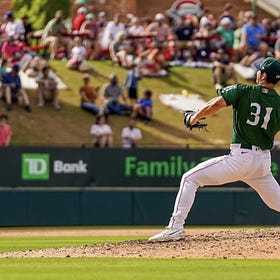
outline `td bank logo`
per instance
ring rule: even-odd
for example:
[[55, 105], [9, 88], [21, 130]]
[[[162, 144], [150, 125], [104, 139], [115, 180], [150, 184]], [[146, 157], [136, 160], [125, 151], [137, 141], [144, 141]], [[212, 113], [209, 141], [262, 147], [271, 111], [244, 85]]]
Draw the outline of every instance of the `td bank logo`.
[[39, 154], [22, 154], [22, 179], [27, 180], [48, 180], [50, 175], [50, 170], [49, 165], [50, 167], [49, 158], [49, 154], [41, 154], [37, 153]]

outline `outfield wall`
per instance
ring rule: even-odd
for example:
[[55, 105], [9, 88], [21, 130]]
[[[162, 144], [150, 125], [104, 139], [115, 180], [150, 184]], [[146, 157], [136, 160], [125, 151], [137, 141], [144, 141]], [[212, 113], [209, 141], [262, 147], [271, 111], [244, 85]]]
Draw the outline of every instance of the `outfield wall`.
[[[210, 157], [218, 156], [229, 152], [222, 150], [149, 149], [126, 150], [122, 149], [109, 149], [105, 150], [74, 148], [9, 148], [0, 150], [0, 222], [0, 226], [16, 226], [81, 225], [166, 225], [172, 210], [181, 174], [198, 163]], [[255, 192], [239, 181], [238, 183], [216, 187], [208, 187], [202, 188], [198, 191], [196, 200], [188, 220], [188, 224], [207, 224], [211, 225], [220, 224], [224, 225], [233, 224], [280, 224], [280, 214], [267, 208]], [[280, 162], [279, 151], [272, 151], [272, 168], [275, 178], [279, 181], [279, 168]]]

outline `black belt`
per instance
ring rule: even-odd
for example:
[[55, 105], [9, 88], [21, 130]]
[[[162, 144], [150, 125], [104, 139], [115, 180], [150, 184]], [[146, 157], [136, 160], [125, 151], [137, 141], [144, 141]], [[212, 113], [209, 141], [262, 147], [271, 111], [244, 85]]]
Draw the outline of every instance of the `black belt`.
[[260, 147], [253, 145], [241, 144], [241, 148], [246, 149], [257, 151], [261, 151], [262, 149]]
[[254, 151], [264, 151], [259, 147], [254, 145], [244, 144], [236, 143], [232, 143], [231, 145], [231, 149], [246, 149]]

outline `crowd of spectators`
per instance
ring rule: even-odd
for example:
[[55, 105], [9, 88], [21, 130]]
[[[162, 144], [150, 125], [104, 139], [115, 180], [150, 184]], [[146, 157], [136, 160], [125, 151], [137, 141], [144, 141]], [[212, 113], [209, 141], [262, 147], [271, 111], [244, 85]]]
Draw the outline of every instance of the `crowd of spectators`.
[[[176, 20], [158, 12], [154, 17], [141, 17], [130, 14], [124, 15], [117, 13], [110, 19], [103, 10], [95, 14], [86, 7], [79, 7], [71, 20], [71, 24], [67, 25], [62, 11], [56, 11], [53, 18], [48, 22], [43, 30], [34, 31], [27, 15], [17, 20], [10, 11], [5, 14], [0, 28], [1, 60], [0, 70], [1, 80], [0, 98], [6, 102], [7, 110], [12, 110], [13, 102], [21, 103], [28, 112], [32, 111], [28, 95], [22, 87], [18, 72], [22, 71], [28, 76], [36, 79], [38, 86], [37, 93], [38, 107], [43, 108], [46, 102], [51, 100], [55, 109], [60, 109], [57, 85], [54, 79], [49, 73], [49, 59], [61, 59], [65, 62], [65, 66], [72, 70], [89, 73], [93, 70], [89, 60], [111, 59], [113, 63], [128, 70], [124, 83], [120, 83], [117, 77], [113, 72], [108, 79], [108, 83], [101, 88], [90, 85], [90, 74], [85, 74], [79, 91], [81, 108], [101, 117], [96, 124], [106, 122], [109, 115], [114, 114], [129, 116], [133, 118], [140, 118], [147, 123], [151, 122], [153, 115], [152, 91], [148, 89], [144, 91], [142, 99], [138, 97], [138, 81], [144, 77], [157, 77], [169, 75], [171, 65], [190, 65], [189, 61], [194, 62], [193, 66], [200, 67], [198, 62], [206, 62], [212, 65], [213, 83], [217, 89], [226, 86], [231, 79], [233, 83], [238, 82], [233, 64], [237, 63], [257, 69], [262, 60], [268, 56], [274, 56], [280, 60], [280, 19], [260, 18], [251, 11], [240, 11], [233, 13], [233, 7], [230, 3], [226, 3], [223, 12], [218, 16], [214, 16], [209, 9], [203, 9], [203, 14], [199, 16], [187, 13]], [[111, 136], [106, 138], [105, 146], [110, 146], [112, 142]], [[101, 105], [96, 103], [98, 95], [103, 96]], [[42, 49], [45, 53], [37, 52]], [[33, 44], [35, 37], [37, 44]], [[92, 133], [96, 139], [96, 132]], [[104, 145], [102, 140], [100, 146]]]

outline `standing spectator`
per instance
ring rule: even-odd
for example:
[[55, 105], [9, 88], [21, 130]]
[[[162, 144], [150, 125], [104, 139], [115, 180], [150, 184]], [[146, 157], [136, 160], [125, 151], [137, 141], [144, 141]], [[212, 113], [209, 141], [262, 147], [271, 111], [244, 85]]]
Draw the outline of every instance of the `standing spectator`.
[[171, 33], [169, 27], [166, 23], [164, 23], [165, 18], [163, 14], [159, 13], [157, 14], [156, 14], [154, 19], [155, 21], [148, 25], [146, 29], [145, 28], [145, 33], [154, 35], [155, 36], [154, 39], [157, 43], [157, 44], [162, 46], [162, 45], [166, 44], [168, 36]]
[[81, 108], [92, 113], [96, 115], [100, 112], [99, 108], [96, 104], [96, 100], [98, 96], [98, 87], [94, 87], [90, 85], [90, 75], [88, 74], [84, 74], [83, 79], [83, 86], [81, 86], [79, 91], [81, 99]]
[[10, 111], [12, 110], [12, 102], [24, 103], [25, 109], [26, 111], [30, 112], [32, 111], [30, 105], [29, 99], [27, 94], [21, 85], [21, 81], [18, 73], [19, 71], [19, 67], [17, 64], [13, 64], [11, 72], [5, 73], [3, 76], [3, 85], [5, 93], [5, 98], [7, 105], [7, 110]]
[[70, 37], [66, 36], [68, 35], [68, 31], [64, 23], [63, 22], [63, 11], [59, 10], [55, 12], [55, 17], [47, 23], [42, 35], [43, 43], [44, 45], [48, 45], [50, 48], [50, 57], [51, 59], [55, 58], [57, 53], [60, 46], [63, 46], [67, 52], [67, 56], [70, 54], [72, 45]]
[[131, 118], [129, 121], [129, 125], [128, 126], [123, 128], [122, 131], [121, 135], [122, 139], [122, 144], [123, 148], [135, 148], [137, 147], [139, 142], [142, 138], [142, 134], [140, 129], [136, 127], [135, 126], [136, 122], [135, 119]]
[[69, 69], [76, 70], [83, 72], [85, 72], [89, 71], [93, 69], [92, 66], [86, 63], [87, 56], [87, 52], [85, 47], [82, 45], [81, 38], [77, 37], [75, 37], [74, 40], [74, 46], [71, 50], [70, 57], [66, 64]]
[[153, 114], [153, 110], [152, 91], [148, 89], [146, 90], [145, 90], [142, 98], [134, 105], [133, 110], [132, 117], [138, 117], [142, 119], [147, 123], [149, 123], [152, 119]]
[[224, 7], [223, 11], [219, 18], [219, 19], [221, 22], [223, 18], [229, 18], [231, 20], [230, 23], [230, 27], [232, 30], [235, 29], [235, 19], [233, 15], [232, 16], [232, 11], [233, 7], [231, 3], [226, 3]]
[[95, 124], [92, 125], [90, 131], [90, 133], [93, 137], [93, 146], [96, 147], [103, 148], [108, 147], [112, 147], [113, 141], [113, 133], [111, 128], [107, 123], [106, 125], [106, 120], [104, 116], [105, 115], [97, 115], [96, 118]]
[[59, 110], [60, 108], [58, 97], [58, 94], [57, 83], [54, 77], [51, 76], [49, 72], [49, 68], [50, 67], [46, 66], [42, 68], [42, 75], [37, 79], [38, 87], [37, 93], [38, 97], [38, 107], [42, 108], [45, 104], [46, 101], [52, 101], [53, 105], [56, 110]]
[[220, 22], [220, 24], [217, 28], [218, 35], [219, 33], [222, 38], [223, 42], [223, 44], [227, 49], [231, 49], [233, 48], [234, 38], [234, 33], [232, 29], [231, 28], [232, 21], [231, 20], [229, 17], [223, 17]]
[[12, 137], [12, 131], [11, 126], [7, 123], [8, 121], [8, 116], [5, 114], [1, 114], [0, 117], [0, 147], [6, 147], [10, 145], [11, 135]]
[[101, 46], [103, 49], [104, 50], [108, 49], [110, 44], [113, 40], [115, 36], [118, 32], [123, 31], [125, 30], [125, 26], [123, 22], [121, 22], [121, 15], [116, 13], [112, 21], [108, 22], [104, 30], [103, 35], [101, 39]]
[[86, 19], [87, 9], [84, 7], [80, 7], [79, 9], [78, 7], [77, 14], [73, 20], [73, 30], [75, 31], [79, 31], [82, 25], [85, 21]]
[[80, 29], [80, 33], [85, 35], [86, 33], [87, 37], [83, 42], [85, 45], [87, 51], [88, 59], [93, 59], [98, 58], [99, 54], [98, 31], [99, 32], [97, 23], [95, 17], [93, 13], [90, 13], [86, 15], [86, 20], [82, 25]]
[[[117, 74], [111, 74], [110, 77], [110, 82], [104, 86], [104, 102], [105, 106], [104, 107], [104, 111], [106, 115], [110, 114], [125, 115], [129, 115], [131, 112], [131, 108], [126, 102], [126, 98], [123, 92], [123, 88], [122, 86], [118, 84], [118, 79], [116, 75]], [[120, 101], [120, 98], [122, 98], [123, 102]]]
[[33, 28], [30, 22], [29, 23], [29, 19], [28, 15], [24, 15], [22, 18], [22, 22], [24, 29], [24, 40], [27, 45], [29, 45], [29, 42], [28, 42], [33, 33]]
[[24, 34], [25, 32], [24, 27], [21, 21], [14, 18], [13, 13], [9, 11], [5, 14], [5, 15], [7, 22], [5, 28], [5, 33], [8, 37], [12, 37], [15, 39], [20, 40], [24, 40]]
[[141, 77], [137, 70], [137, 67], [133, 66], [132, 66], [130, 70], [128, 71], [126, 76], [125, 85], [128, 91], [128, 96], [130, 103], [131, 106], [133, 106], [136, 102], [138, 98], [138, 82], [141, 78]]

